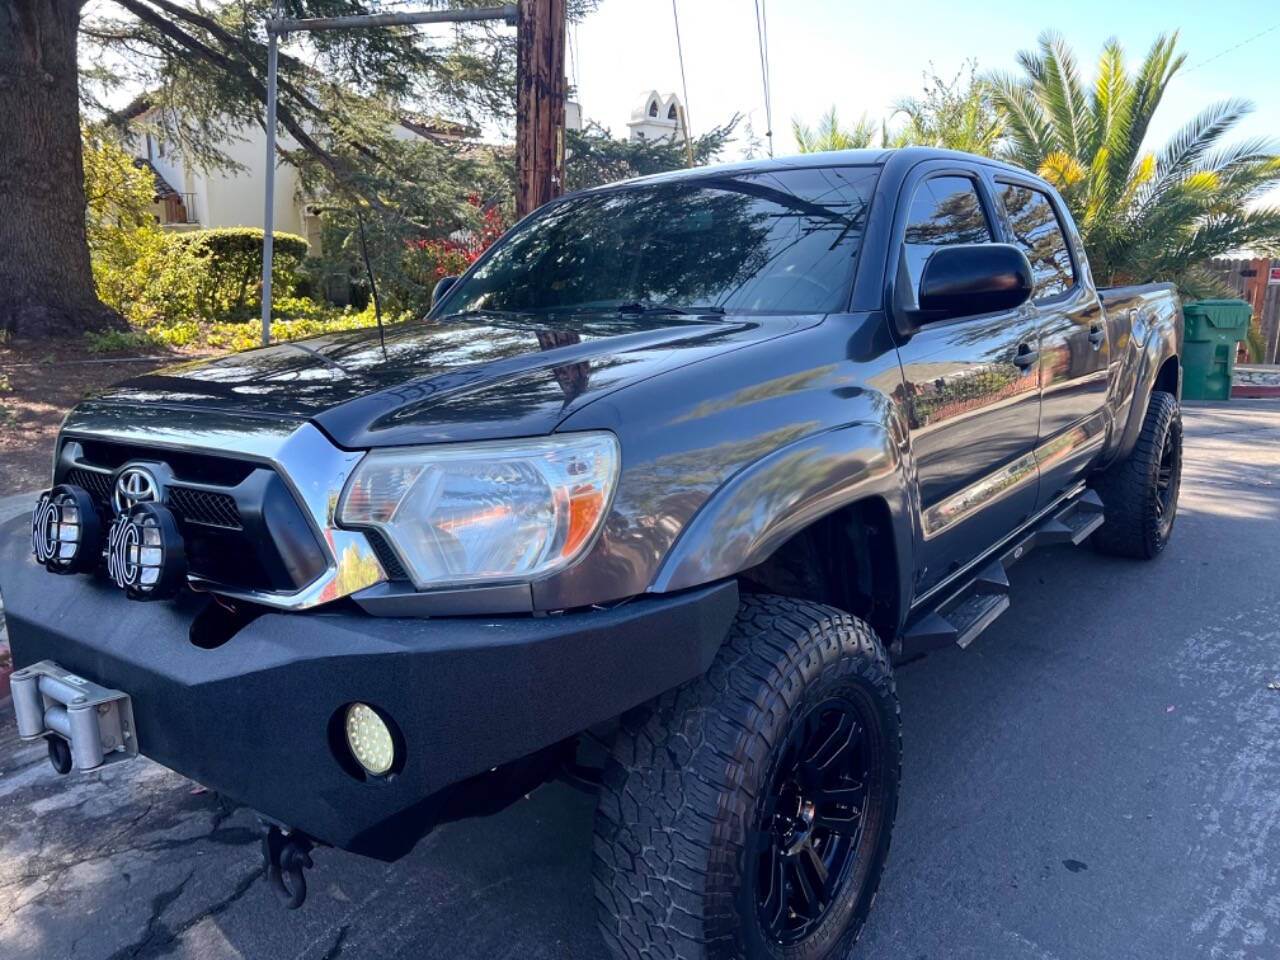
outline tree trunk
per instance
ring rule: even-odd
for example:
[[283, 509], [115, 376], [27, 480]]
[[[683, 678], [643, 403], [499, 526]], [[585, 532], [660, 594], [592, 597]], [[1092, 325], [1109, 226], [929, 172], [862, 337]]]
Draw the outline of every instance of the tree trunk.
[[0, 199], [0, 329], [36, 337], [72, 333], [119, 322], [119, 317], [99, 302], [95, 294], [87, 243], [78, 93], [77, 30], [82, 0], [0, 0]]

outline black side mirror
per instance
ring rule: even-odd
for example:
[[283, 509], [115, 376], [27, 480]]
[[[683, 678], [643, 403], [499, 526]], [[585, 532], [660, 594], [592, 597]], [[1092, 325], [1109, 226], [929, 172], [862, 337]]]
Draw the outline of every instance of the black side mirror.
[[449, 275], [441, 278], [437, 283], [433, 290], [431, 304], [433, 308], [442, 298], [452, 286], [459, 278], [457, 275]]
[[1012, 309], [1026, 302], [1032, 294], [1034, 281], [1030, 264], [1021, 250], [1012, 244], [974, 244], [941, 247], [932, 253], [924, 266], [919, 286], [917, 321], [924, 322]]

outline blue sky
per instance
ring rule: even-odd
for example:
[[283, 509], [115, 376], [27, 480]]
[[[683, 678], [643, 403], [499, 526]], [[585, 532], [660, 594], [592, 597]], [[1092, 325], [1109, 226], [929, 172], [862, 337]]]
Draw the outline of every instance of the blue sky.
[[[932, 60], [939, 74], [949, 78], [972, 56], [981, 70], [1014, 70], [1017, 50], [1033, 47], [1042, 29], [1058, 29], [1075, 50], [1086, 81], [1106, 38], [1118, 36], [1135, 67], [1159, 32], [1178, 30], [1188, 63], [1170, 85], [1150, 132], [1149, 143], [1161, 143], [1203, 107], [1230, 96], [1252, 99], [1256, 112], [1239, 126], [1238, 135], [1280, 137], [1280, 7], [1260, 3], [1109, 0], [1047, 5], [1041, 15], [1032, 4], [1010, 0], [980, 3], [826, 0], [773, 0], [767, 4], [775, 153], [792, 153], [791, 118], [812, 124], [831, 103], [848, 122], [865, 112], [874, 117], [887, 116], [895, 99], [921, 92], [921, 75]], [[622, 136], [633, 103], [644, 89], [681, 90], [671, 5], [667, 0], [602, 0], [598, 10], [571, 32], [570, 79], [576, 81], [584, 113]], [[766, 129], [753, 0], [678, 0], [691, 125], [695, 133], [741, 112], [759, 135]], [[1226, 51], [1268, 28], [1269, 33]], [[1280, 204], [1280, 190], [1267, 199]]]

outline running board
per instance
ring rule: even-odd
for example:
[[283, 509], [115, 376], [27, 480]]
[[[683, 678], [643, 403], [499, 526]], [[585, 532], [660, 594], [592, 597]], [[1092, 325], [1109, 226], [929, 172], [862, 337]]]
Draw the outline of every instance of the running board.
[[895, 653], [902, 658], [911, 657], [952, 644], [965, 648], [1010, 606], [1007, 568], [1036, 547], [1064, 543], [1079, 545], [1104, 523], [1103, 503], [1095, 490], [1087, 489], [1045, 518], [932, 610], [921, 614], [910, 623], [897, 644]]

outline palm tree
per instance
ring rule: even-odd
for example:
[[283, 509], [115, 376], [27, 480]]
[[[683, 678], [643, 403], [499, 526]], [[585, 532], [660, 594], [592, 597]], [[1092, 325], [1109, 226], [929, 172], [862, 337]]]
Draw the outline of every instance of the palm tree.
[[1022, 75], [992, 77], [992, 97], [1006, 124], [1005, 159], [1039, 173], [1060, 191], [1079, 225], [1097, 281], [1102, 284], [1172, 279], [1186, 295], [1207, 292], [1217, 286], [1200, 266], [1210, 258], [1249, 246], [1261, 252], [1280, 251], [1280, 208], [1259, 208], [1254, 201], [1280, 182], [1280, 161], [1275, 143], [1258, 137], [1225, 144], [1224, 138], [1253, 107], [1247, 101], [1235, 99], [1214, 104], [1195, 117], [1159, 150], [1144, 153], [1143, 144], [1152, 118], [1169, 83], [1186, 59], [1176, 48], [1178, 35], [1160, 35], [1135, 73], [1128, 73], [1122, 48], [1114, 38], [1104, 45], [1091, 90], [1084, 90], [1073, 52], [1056, 33], [1042, 34], [1038, 50], [1018, 54]]
[[832, 107], [819, 121], [816, 133], [797, 119], [792, 120], [792, 130], [799, 152], [806, 153], [863, 148], [872, 146], [877, 137], [881, 132], [876, 123], [863, 114], [852, 128], [841, 130], [836, 108]]

